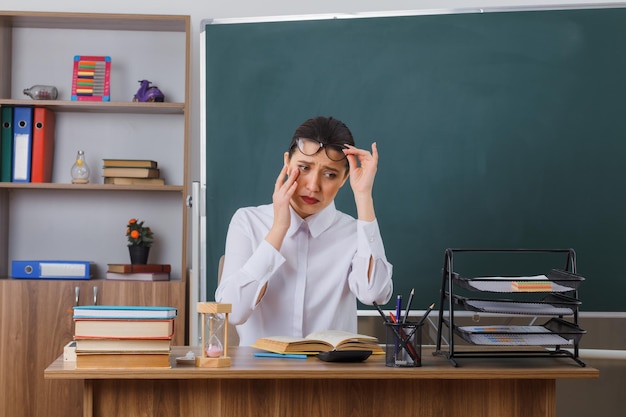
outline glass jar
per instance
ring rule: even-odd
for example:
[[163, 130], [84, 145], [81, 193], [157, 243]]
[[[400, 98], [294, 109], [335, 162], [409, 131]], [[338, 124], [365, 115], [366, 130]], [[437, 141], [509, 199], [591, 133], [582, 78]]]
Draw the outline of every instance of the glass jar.
[[90, 171], [85, 159], [84, 150], [79, 150], [76, 157], [75, 161], [71, 169], [72, 184], [85, 184], [89, 183], [89, 177]]
[[36, 100], [56, 100], [58, 96], [58, 91], [55, 86], [45, 85], [34, 85], [33, 87], [27, 88], [23, 90], [23, 94], [28, 96]]

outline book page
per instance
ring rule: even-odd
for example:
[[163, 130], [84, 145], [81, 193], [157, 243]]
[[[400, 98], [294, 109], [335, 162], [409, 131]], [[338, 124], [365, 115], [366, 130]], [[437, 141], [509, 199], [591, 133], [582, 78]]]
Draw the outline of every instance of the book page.
[[339, 345], [342, 341], [349, 339], [361, 339], [367, 341], [375, 342], [378, 340], [374, 337], [360, 334], [337, 330], [326, 330], [322, 331], [314, 332], [306, 336], [306, 339], [310, 339], [321, 340], [325, 341], [329, 343], [335, 347]]

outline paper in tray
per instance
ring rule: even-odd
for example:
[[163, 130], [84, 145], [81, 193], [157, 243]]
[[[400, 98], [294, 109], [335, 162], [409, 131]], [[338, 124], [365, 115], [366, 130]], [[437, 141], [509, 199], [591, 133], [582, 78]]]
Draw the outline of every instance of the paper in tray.
[[[554, 269], [543, 275], [506, 277], [497, 276], [465, 278], [456, 273], [452, 273], [453, 280], [460, 286], [466, 289], [474, 291], [483, 291], [504, 293], [523, 292], [538, 292], [553, 293], [573, 291], [578, 288], [579, 284], [585, 279], [581, 276], [565, 271]], [[548, 285], [538, 285], [545, 282]], [[536, 284], [535, 286], [526, 284]]]
[[518, 346], [546, 346], [571, 345], [578, 342], [585, 332], [576, 325], [560, 319], [552, 318], [542, 326], [521, 326], [499, 325], [477, 326], [464, 326], [455, 328], [455, 332], [465, 340], [471, 343], [479, 345]]
[[477, 299], [467, 298], [455, 295], [454, 298], [456, 303], [463, 306], [466, 310], [487, 313], [496, 313], [539, 316], [537, 315], [561, 316], [574, 314], [575, 310], [580, 303], [578, 300], [568, 297], [562, 297], [549, 295], [541, 300], [535, 301], [503, 300], [504, 299], [495, 300]]

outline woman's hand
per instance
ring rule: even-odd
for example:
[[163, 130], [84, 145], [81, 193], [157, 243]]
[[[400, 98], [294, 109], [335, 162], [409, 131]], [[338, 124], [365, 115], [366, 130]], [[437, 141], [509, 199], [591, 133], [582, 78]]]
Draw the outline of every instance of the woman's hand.
[[292, 170], [287, 179], [288, 166], [284, 165], [275, 183], [274, 192], [272, 197], [274, 212], [274, 219], [272, 227], [265, 239], [279, 251], [284, 238], [290, 226], [291, 219], [290, 208], [290, 201], [296, 190], [297, 186], [296, 180], [298, 176], [299, 172], [297, 168]]
[[376, 143], [372, 143], [372, 153], [368, 151], [359, 149], [350, 145], [346, 145], [344, 152], [347, 156], [350, 169], [350, 183], [354, 193], [371, 193], [373, 188], [374, 180], [377, 171], [378, 155]]
[[347, 145], [343, 152], [347, 155], [350, 171], [350, 184], [354, 194], [359, 219], [366, 221], [373, 221], [375, 218], [372, 195], [373, 185], [377, 170], [378, 158], [377, 144], [373, 143], [371, 152]]

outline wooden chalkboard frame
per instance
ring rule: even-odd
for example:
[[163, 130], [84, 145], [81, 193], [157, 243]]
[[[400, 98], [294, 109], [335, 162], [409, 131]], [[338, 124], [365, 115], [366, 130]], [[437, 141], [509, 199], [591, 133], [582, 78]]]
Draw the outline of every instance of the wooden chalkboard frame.
[[[203, 122], [206, 130], [206, 247], [209, 299], [216, 288], [215, 273], [230, 218], [237, 207], [270, 203], [273, 183], [282, 163], [282, 155], [297, 124], [317, 114], [334, 116], [347, 122], [361, 148], [376, 140], [382, 157], [375, 187], [376, 208], [389, 260], [394, 264], [395, 292], [405, 294], [415, 287], [414, 308], [423, 308], [438, 299], [441, 262], [446, 247], [552, 248], [572, 247], [578, 255], [578, 272], [587, 279], [580, 292], [583, 311], [622, 311], [626, 282], [621, 275], [622, 237], [626, 235], [626, 197], [622, 197], [622, 166], [626, 156], [626, 122], [622, 97], [626, 97], [626, 10], [622, 7], [596, 7], [424, 15], [376, 16], [351, 19], [317, 18], [261, 20], [255, 22], [217, 21], [205, 25], [205, 55], [206, 111]], [[467, 267], [479, 275], [486, 264], [498, 275], [541, 273], [553, 260], [512, 266], [484, 260]], [[347, 185], [337, 197], [337, 207], [354, 215], [354, 205]]]

